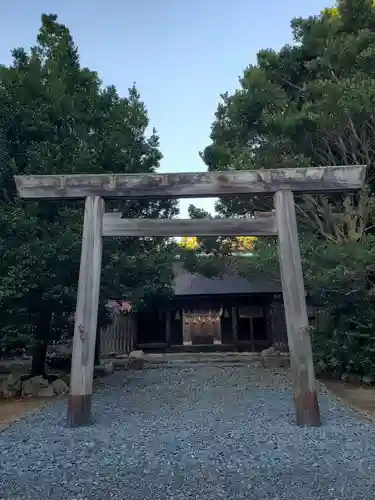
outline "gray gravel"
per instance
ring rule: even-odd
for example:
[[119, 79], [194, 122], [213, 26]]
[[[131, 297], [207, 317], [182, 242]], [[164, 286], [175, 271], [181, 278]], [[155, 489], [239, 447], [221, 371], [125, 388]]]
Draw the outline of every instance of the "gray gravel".
[[320, 397], [324, 426], [318, 429], [297, 428], [293, 423], [293, 413], [287, 372], [235, 365], [229, 366], [195, 366], [188, 368], [152, 369], [113, 375], [94, 400], [95, 426], [71, 430], [65, 427], [65, 400], [58, 401], [0, 433], [0, 499], [5, 500], [39, 500], [108, 499], [159, 500], [173, 499], [226, 500], [248, 499], [261, 500], [373, 499], [375, 487], [375, 426], [362, 419], [355, 413], [342, 407], [323, 392]]

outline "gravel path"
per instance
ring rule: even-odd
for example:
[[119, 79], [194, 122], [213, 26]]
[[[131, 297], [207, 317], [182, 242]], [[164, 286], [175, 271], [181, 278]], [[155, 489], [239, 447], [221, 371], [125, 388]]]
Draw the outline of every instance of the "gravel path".
[[195, 366], [188, 368], [151, 369], [114, 375], [94, 399], [95, 427], [68, 430], [65, 426], [65, 401], [61, 400], [16, 424], [0, 434], [0, 499], [5, 500], [71, 500], [75, 499], [188, 500], [250, 499], [257, 500], [328, 500], [332, 499], [369, 500], [374, 498], [375, 480], [375, 426], [361, 419], [353, 412], [342, 407], [323, 393], [320, 398], [324, 424], [320, 429], [299, 428], [294, 425], [287, 372], [235, 365], [229, 366]]

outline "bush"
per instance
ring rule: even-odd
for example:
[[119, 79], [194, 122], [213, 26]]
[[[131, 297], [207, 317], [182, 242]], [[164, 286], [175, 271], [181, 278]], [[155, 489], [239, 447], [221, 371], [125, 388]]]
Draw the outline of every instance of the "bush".
[[318, 374], [323, 374], [335, 378], [340, 378], [344, 373], [355, 374], [362, 376], [366, 376], [375, 377], [375, 338], [374, 331], [375, 319], [372, 305], [367, 310], [367, 322], [364, 324], [355, 324], [352, 322], [348, 325], [347, 317], [342, 316], [341, 321], [337, 322], [337, 317], [333, 317], [332, 328], [312, 328], [312, 343], [315, 365]]
[[18, 334], [13, 332], [5, 332], [3, 328], [2, 334], [0, 336], [0, 357], [12, 357], [19, 356], [23, 354], [29, 350], [31, 346], [30, 341], [30, 337], [26, 335], [22, 334]]
[[[300, 235], [301, 250], [306, 290], [312, 300], [330, 320], [319, 322], [312, 328], [312, 341], [315, 364], [317, 371], [327, 376], [339, 378], [344, 372], [375, 377], [375, 287], [375, 235], [369, 235], [359, 241], [328, 242], [310, 235]], [[270, 272], [275, 276], [279, 276], [277, 245], [260, 241], [256, 246], [256, 258], [247, 262], [250, 270], [241, 267], [245, 276], [251, 272], [252, 265]]]

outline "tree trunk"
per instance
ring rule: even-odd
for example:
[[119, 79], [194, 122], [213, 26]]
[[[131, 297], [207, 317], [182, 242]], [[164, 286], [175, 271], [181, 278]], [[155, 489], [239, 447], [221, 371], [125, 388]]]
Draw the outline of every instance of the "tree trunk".
[[32, 354], [32, 362], [31, 375], [36, 376], [40, 375], [45, 376], [45, 365], [47, 348], [48, 342], [40, 340], [42, 341], [36, 341], [33, 347]]
[[32, 360], [31, 375], [36, 376], [40, 375], [45, 376], [45, 365], [47, 349], [50, 335], [50, 329], [52, 317], [52, 312], [48, 311], [47, 313], [40, 313], [36, 326], [35, 344], [34, 344], [32, 352]]

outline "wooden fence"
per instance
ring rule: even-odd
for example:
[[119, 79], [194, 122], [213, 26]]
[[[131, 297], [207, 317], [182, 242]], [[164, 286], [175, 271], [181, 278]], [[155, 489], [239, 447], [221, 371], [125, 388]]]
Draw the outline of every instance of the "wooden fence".
[[134, 315], [129, 315], [127, 316], [119, 315], [114, 317], [112, 324], [101, 329], [100, 336], [100, 348], [101, 356], [117, 355], [122, 354], [129, 354], [135, 348], [137, 337], [137, 325]]

